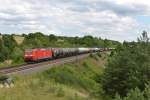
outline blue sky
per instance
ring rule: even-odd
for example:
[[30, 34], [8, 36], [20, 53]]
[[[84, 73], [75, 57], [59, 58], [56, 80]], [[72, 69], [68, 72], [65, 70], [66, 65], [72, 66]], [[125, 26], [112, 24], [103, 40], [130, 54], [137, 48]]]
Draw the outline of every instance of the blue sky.
[[135, 17], [139, 24], [150, 25], [150, 16], [138, 15], [140, 16], [137, 16]]
[[143, 30], [150, 31], [150, 7], [149, 0], [0, 0], [0, 32], [10, 34], [15, 33], [19, 34], [23, 33], [27, 33], [39, 31], [48, 34], [62, 35], [71, 36], [77, 36], [92, 35], [98, 37], [106, 38], [115, 40], [120, 41], [125, 41], [123, 40], [129, 41], [136, 40], [137, 38]]

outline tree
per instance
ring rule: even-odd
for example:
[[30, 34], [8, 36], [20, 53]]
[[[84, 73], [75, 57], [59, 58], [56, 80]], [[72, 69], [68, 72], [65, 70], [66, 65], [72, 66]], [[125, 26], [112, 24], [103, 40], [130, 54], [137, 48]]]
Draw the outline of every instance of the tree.
[[13, 35], [3, 35], [2, 39], [5, 47], [8, 47], [6, 48], [10, 49], [11, 52], [13, 49], [17, 44], [13, 37]]
[[52, 41], [57, 41], [57, 37], [55, 35], [51, 34], [50, 36], [49, 34], [49, 40]]
[[19, 63], [23, 62], [23, 56], [24, 54], [22, 49], [18, 47], [15, 47], [13, 51], [12, 50], [11, 59], [13, 59], [13, 63]]
[[119, 94], [116, 94], [114, 99], [112, 100], [122, 100], [122, 99]]
[[150, 98], [150, 82], [148, 86], [147, 84], [146, 87], [144, 91], [144, 96], [146, 100], [149, 100]]
[[110, 46], [110, 42], [106, 39], [104, 41], [104, 47], [106, 48]]
[[143, 93], [144, 92], [141, 92], [138, 88], [134, 88], [136, 89], [130, 91], [127, 95], [128, 96], [123, 99], [124, 100], [145, 100]]
[[113, 100], [150, 100], [150, 88], [147, 84], [147, 86], [144, 91], [140, 91], [140, 89], [136, 88], [131, 90], [126, 94], [128, 95], [123, 98], [119, 97], [121, 96], [117, 94]]
[[146, 31], [143, 31], [142, 35], [139, 39], [138, 37], [138, 42], [143, 42], [148, 43], [149, 41], [149, 39]]
[[83, 44], [87, 47], [97, 47], [99, 42], [99, 39], [97, 38], [95, 38], [89, 35], [85, 36], [84, 37], [80, 39], [79, 43]]
[[[102, 77], [101, 82], [103, 88], [106, 94], [113, 96], [117, 93], [118, 93], [122, 96], [125, 96], [128, 92], [129, 90], [134, 89], [137, 87], [142, 91], [144, 90], [145, 86], [150, 80], [150, 46], [148, 41], [147, 43], [147, 38], [144, 37], [148, 35], [142, 35], [141, 40], [137, 43], [134, 42], [128, 43], [124, 45], [118, 50], [117, 49], [115, 55], [109, 60], [108, 65], [105, 69], [104, 73]], [[144, 42], [143, 40], [144, 38]]]
[[47, 36], [40, 32], [35, 32], [37, 33], [31, 33], [25, 37], [25, 39], [23, 43], [23, 45], [29, 48], [37, 48], [48, 47], [50, 42], [49, 43], [49, 39], [48, 36]]
[[121, 99], [122, 98], [118, 95], [115, 95], [117, 96], [113, 99], [116, 100], [148, 100], [144, 97], [144, 93], [137, 88], [136, 87], [133, 91], [133, 89], [128, 92], [127, 96]]
[[0, 39], [0, 62], [4, 61], [4, 52], [3, 54], [4, 50], [4, 47], [2, 39]]
[[3, 43], [3, 51], [4, 59], [10, 59], [11, 54], [13, 50], [17, 44], [13, 37], [13, 35], [3, 35], [2, 39]]

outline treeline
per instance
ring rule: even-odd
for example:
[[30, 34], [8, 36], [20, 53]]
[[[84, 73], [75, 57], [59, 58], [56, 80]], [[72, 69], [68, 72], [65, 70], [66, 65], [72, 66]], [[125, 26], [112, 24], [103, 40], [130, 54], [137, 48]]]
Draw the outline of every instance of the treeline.
[[103, 75], [100, 78], [99, 76], [99, 81], [102, 86], [104, 93], [104, 94], [108, 96], [108, 95], [116, 100], [150, 100], [150, 44], [147, 32], [143, 31], [142, 35], [139, 39], [138, 37], [138, 42], [124, 42], [123, 44], [119, 45], [118, 46], [111, 56], [108, 62], [108, 64], [104, 71]]
[[28, 35], [24, 34], [18, 36], [20, 37], [24, 37], [23, 43], [22, 41], [21, 44], [19, 44], [17, 43], [15, 38], [14, 37], [18, 35], [12, 34], [11, 35], [5, 34], [0, 34], [0, 62], [3, 62], [7, 60], [11, 60], [12, 63], [16, 63], [15, 64], [24, 62], [23, 59], [24, 50], [28, 48], [38, 48], [55, 47], [114, 47], [121, 43], [117, 42], [117, 41], [106, 40], [108, 39], [103, 40], [103, 39], [90, 36], [78, 37], [74, 37], [56, 36], [52, 34], [50, 35], [44, 35], [44, 34], [40, 32], [35, 32], [37, 33], [29, 33]]
[[[24, 41], [23, 45], [26, 45], [30, 47], [114, 47], [119, 44], [119, 42], [105, 39], [106, 40], [104, 40], [100, 38], [90, 36], [78, 37], [72, 37], [58, 36], [52, 35], [54, 34], [49, 35], [45, 35], [39, 32], [35, 33], [31, 33], [28, 35], [24, 35], [26, 34], [22, 35], [25, 37], [25, 41]], [[29, 44], [30, 42], [30, 46]]]

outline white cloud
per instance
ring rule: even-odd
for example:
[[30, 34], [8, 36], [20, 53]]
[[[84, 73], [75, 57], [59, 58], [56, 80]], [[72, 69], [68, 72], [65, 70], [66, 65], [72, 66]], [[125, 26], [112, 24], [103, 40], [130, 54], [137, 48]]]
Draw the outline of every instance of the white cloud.
[[139, 34], [139, 32], [145, 29], [141, 29], [144, 28], [149, 29], [149, 26], [145, 26], [141, 25], [140, 24], [135, 18], [135, 16], [144, 15], [150, 15], [149, 10], [150, 12], [150, 5], [147, 0], [111, 0], [44, 0], [40, 1], [34, 0], [0, 0], [0, 32], [5, 33], [23, 33], [28, 32], [26, 33], [37, 31], [45, 32], [47, 34], [54, 33], [52, 34], [65, 35], [74, 36], [79, 35], [77, 36], [89, 35], [100, 36], [106, 38], [113, 39], [121, 41], [126, 40], [131, 40], [136, 39]]

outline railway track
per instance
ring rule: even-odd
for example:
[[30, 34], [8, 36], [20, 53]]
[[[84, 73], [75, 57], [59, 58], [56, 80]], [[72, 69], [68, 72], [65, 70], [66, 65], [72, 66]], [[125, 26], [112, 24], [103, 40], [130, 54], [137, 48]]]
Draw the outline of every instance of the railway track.
[[19, 65], [11, 67], [1, 68], [0, 71], [0, 75], [14, 75], [19, 74], [26, 75], [38, 72], [49, 69], [50, 68], [55, 65], [61, 65], [61, 64], [63, 65], [65, 63], [76, 61], [84, 58], [88, 56], [89, 54], [89, 53], [87, 54], [83, 54], [69, 57], [57, 59], [43, 62], [40, 63], [28, 64]]

